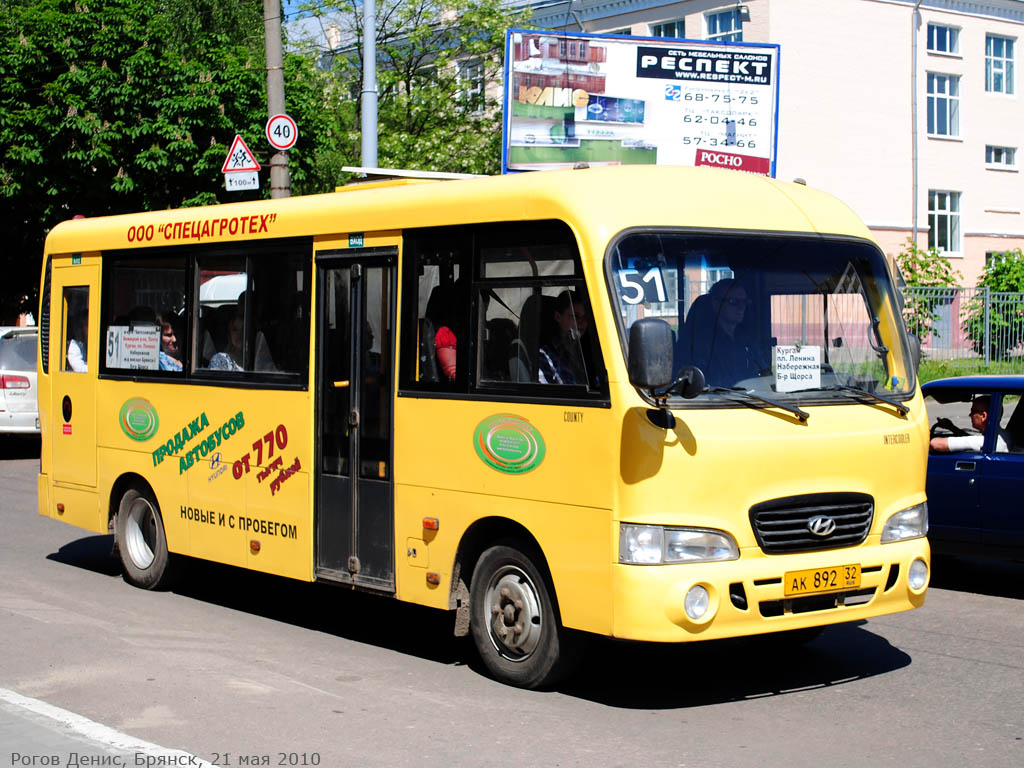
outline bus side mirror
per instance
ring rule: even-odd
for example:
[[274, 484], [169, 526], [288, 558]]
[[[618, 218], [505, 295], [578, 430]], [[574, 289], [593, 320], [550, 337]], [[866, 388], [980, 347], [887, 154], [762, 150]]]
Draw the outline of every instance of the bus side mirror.
[[911, 360], [913, 362], [915, 374], [919, 368], [922, 355], [921, 341], [918, 335], [912, 333], [908, 335], [910, 347]]
[[673, 337], [671, 329], [666, 321], [656, 318], [644, 318], [633, 323], [630, 329], [628, 359], [628, 373], [630, 383], [635, 387], [648, 390], [663, 388], [672, 383]]

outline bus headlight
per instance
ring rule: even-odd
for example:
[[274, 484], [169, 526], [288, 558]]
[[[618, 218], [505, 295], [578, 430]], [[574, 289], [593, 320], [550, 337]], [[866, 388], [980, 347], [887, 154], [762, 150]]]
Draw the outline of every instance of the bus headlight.
[[670, 528], [659, 526], [621, 523], [620, 527], [619, 562], [627, 564], [660, 564], [733, 560], [739, 557], [738, 545], [728, 533], [708, 529], [688, 528]]
[[922, 503], [893, 514], [886, 522], [883, 528], [880, 542], [885, 543], [927, 536], [928, 524], [927, 503]]

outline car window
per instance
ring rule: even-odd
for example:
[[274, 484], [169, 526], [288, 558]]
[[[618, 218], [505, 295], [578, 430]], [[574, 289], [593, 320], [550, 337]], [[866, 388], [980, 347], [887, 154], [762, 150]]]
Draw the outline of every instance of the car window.
[[1011, 453], [1024, 454], [1024, 398], [1016, 394], [1008, 394], [1003, 396], [1000, 426], [1007, 436]]
[[[973, 427], [970, 416], [971, 404], [971, 393], [965, 393], [962, 397], [950, 402], [940, 402], [930, 394], [925, 396], [925, 404], [933, 436], [948, 436], [956, 434], [958, 429], [969, 434], [978, 434]], [[941, 394], [943, 400], [949, 400], [950, 395], [947, 391]]]
[[36, 370], [36, 354], [37, 336], [33, 334], [19, 334], [8, 337], [0, 338], [0, 370]]

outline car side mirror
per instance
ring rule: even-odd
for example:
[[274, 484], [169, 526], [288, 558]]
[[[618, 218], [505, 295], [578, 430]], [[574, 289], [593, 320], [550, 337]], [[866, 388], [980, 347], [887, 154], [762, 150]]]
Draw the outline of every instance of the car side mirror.
[[645, 318], [634, 322], [630, 329], [628, 359], [628, 372], [630, 384], [638, 388], [652, 390], [666, 387], [673, 382], [672, 364], [673, 360], [673, 337], [671, 329], [667, 322], [658, 318]]

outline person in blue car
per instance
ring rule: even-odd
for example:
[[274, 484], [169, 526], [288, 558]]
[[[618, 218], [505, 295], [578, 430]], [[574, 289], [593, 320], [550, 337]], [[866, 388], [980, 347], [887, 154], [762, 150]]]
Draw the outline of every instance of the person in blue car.
[[[981, 451], [984, 443], [984, 438], [989, 418], [991, 403], [991, 398], [986, 395], [974, 398], [970, 412], [972, 428], [978, 432], [974, 435], [954, 425], [949, 419], [939, 418], [936, 422], [936, 426], [942, 427], [953, 432], [954, 436], [944, 437], [933, 437], [930, 442], [930, 447], [933, 452]], [[1005, 430], [1000, 428], [997, 435], [996, 452], [1004, 453], [1009, 451], [1009, 438]]]

